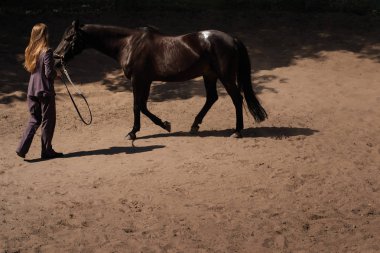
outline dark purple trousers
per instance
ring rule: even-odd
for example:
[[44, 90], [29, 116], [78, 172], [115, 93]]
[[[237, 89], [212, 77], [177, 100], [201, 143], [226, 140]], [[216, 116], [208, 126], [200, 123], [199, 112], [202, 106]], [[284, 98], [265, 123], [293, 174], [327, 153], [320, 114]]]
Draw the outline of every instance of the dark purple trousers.
[[49, 96], [42, 98], [32, 96], [28, 96], [27, 100], [30, 114], [30, 118], [27, 127], [25, 131], [18, 147], [16, 151], [24, 155], [28, 152], [32, 142], [35, 134], [41, 124], [41, 154], [47, 154], [52, 152], [52, 142], [56, 121], [56, 115], [55, 96]]

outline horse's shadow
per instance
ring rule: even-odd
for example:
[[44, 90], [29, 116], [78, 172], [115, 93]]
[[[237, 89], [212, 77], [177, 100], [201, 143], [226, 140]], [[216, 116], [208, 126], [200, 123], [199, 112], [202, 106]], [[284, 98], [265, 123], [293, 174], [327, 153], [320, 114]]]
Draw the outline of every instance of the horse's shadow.
[[[244, 130], [242, 134], [246, 139], [246, 137], [255, 138], [259, 137], [281, 139], [290, 137], [295, 136], [309, 136], [320, 131], [308, 128], [286, 127], [259, 127], [257, 128], [248, 128]], [[152, 146], [132, 147], [112, 147], [104, 149], [91, 150], [85, 151], [78, 151], [64, 154], [66, 155], [62, 158], [69, 158], [86, 156], [101, 155], [112, 155], [124, 153], [129, 154], [133, 154], [147, 152], [151, 151], [155, 149], [164, 148], [164, 145], [150, 145]], [[233, 131], [232, 129], [226, 129], [224, 130], [210, 130], [202, 131], [195, 135], [188, 132], [180, 132], [166, 133], [156, 134], [139, 137], [138, 139], [146, 139], [166, 137], [197, 137], [195, 136], [204, 137], [226, 137], [230, 136]], [[37, 158], [39, 159], [24, 160], [27, 162], [31, 163], [43, 161], [43, 159]]]
[[[243, 137], [248, 137], [255, 138], [259, 137], [281, 139], [286, 138], [294, 136], [309, 136], [320, 131], [308, 128], [286, 127], [259, 127], [257, 128], [248, 128], [243, 130], [242, 133]], [[138, 139], [145, 139], [165, 137], [193, 137], [197, 136], [202, 137], [228, 137], [233, 133], [233, 129], [226, 129], [224, 130], [211, 130], [201, 131], [196, 134], [192, 134], [189, 132], [185, 132], [179, 131], [181, 132], [166, 133], [156, 134], [139, 137]]]
[[[91, 150], [85, 151], [79, 151], [68, 153], [65, 154], [63, 158], [69, 158], [86, 156], [103, 155], [112, 155], [124, 153], [129, 154], [133, 154], [147, 152], [151, 151], [155, 149], [163, 148], [166, 146], [162, 145], [153, 145], [149, 146], [144, 146], [140, 147], [136, 146], [132, 147], [112, 147], [104, 149]], [[33, 163], [37, 162], [44, 161], [43, 159], [39, 158], [37, 159], [25, 160], [26, 162]]]

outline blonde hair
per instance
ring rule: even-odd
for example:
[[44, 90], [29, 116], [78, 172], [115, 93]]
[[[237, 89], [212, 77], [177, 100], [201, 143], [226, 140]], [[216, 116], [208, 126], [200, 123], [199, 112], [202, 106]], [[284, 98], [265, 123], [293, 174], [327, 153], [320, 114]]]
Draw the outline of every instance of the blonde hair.
[[36, 67], [37, 61], [41, 53], [42, 52], [46, 51], [48, 47], [48, 29], [46, 25], [42, 23], [37, 23], [32, 29], [31, 34], [28, 46], [25, 50], [25, 59], [24, 66], [27, 71], [31, 73], [33, 73], [34, 72]]

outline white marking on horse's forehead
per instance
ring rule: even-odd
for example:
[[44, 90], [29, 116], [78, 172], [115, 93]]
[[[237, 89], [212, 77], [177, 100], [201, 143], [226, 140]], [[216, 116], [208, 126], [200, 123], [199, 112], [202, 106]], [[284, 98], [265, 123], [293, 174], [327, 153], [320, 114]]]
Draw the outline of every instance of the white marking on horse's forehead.
[[207, 39], [210, 35], [211, 34], [210, 31], [203, 31], [201, 32], [204, 38]]

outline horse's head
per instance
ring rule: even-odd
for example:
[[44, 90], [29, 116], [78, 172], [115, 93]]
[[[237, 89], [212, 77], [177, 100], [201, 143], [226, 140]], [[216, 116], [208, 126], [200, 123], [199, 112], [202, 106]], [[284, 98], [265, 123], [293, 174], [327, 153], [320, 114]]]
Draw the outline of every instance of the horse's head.
[[55, 64], [56, 67], [59, 67], [61, 63], [61, 60], [65, 62], [69, 61], [71, 59], [76, 55], [82, 52], [85, 47], [84, 33], [79, 24], [79, 21], [75, 20], [65, 31], [61, 40], [54, 52]]

